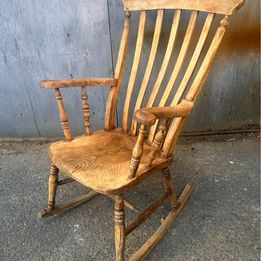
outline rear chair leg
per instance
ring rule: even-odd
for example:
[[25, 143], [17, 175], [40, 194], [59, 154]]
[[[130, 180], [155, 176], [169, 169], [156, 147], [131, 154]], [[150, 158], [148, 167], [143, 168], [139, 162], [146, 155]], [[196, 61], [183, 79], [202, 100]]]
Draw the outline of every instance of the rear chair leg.
[[169, 168], [165, 168], [163, 169], [162, 170], [162, 177], [163, 175], [166, 190], [167, 190], [170, 203], [171, 209], [177, 207], [177, 203], [176, 190], [174, 185], [173, 180], [170, 174]]
[[51, 164], [49, 176], [48, 197], [48, 210], [51, 210], [55, 208], [55, 200], [58, 183], [58, 173], [59, 171], [57, 167], [52, 163]]
[[125, 228], [125, 221], [124, 204], [124, 200], [123, 195], [117, 195], [115, 199], [115, 231], [114, 229], [115, 237], [115, 261], [124, 261], [125, 239], [125, 233], [126, 235]]

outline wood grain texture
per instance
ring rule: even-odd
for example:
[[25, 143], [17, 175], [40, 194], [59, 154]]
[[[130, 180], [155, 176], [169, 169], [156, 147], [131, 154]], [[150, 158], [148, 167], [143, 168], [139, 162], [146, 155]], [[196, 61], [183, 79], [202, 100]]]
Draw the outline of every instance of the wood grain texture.
[[135, 145], [133, 149], [133, 151], [130, 163], [130, 176], [129, 176], [131, 179], [136, 177], [135, 176], [137, 171], [143, 154], [143, 149], [144, 143], [146, 136], [146, 127], [143, 125], [141, 125], [139, 131], [138, 137]]
[[[177, 105], [186, 88], [194, 70], [199, 58], [210, 29], [212, 22], [214, 18], [214, 14], [208, 14], [200, 36], [194, 52], [192, 56], [189, 64], [185, 74], [171, 103], [171, 106]], [[191, 38], [191, 29], [189, 29], [189, 26], [186, 34], [187, 40], [185, 39], [183, 44], [181, 48], [180, 54], [177, 61], [170, 80], [161, 99], [159, 106], [165, 106], [166, 102], [170, 95], [177, 78], [179, 72], [181, 68], [188, 45], [189, 38]], [[155, 124], [151, 129], [149, 139], [152, 141], [156, 131], [157, 124]]]
[[135, 229], [149, 218], [155, 211], [164, 201], [168, 196], [168, 193], [166, 192], [157, 199], [148, 207], [133, 221], [126, 227], [126, 235], [127, 235], [133, 231]]
[[116, 195], [115, 202], [115, 209], [114, 213], [115, 217], [115, 227], [114, 231], [115, 239], [115, 261], [124, 261], [125, 239], [126, 235], [125, 234], [125, 217], [124, 204], [124, 200], [123, 195]]
[[[183, 64], [190, 44], [192, 39], [192, 37], [195, 27], [198, 15], [198, 11], [193, 11], [190, 18], [184, 38], [183, 43], [179, 52], [179, 54], [173, 70], [167, 85], [165, 89], [162, 97], [160, 101], [159, 107], [164, 107], [173, 89], [178, 76], [181, 70]], [[152, 141], [156, 132], [157, 124], [156, 124], [151, 128], [149, 136], [149, 140]]]
[[166, 190], [167, 191], [170, 204], [171, 209], [175, 209], [173, 208], [177, 207], [177, 202], [176, 189], [170, 173], [169, 168], [164, 168], [162, 171], [162, 175], [164, 179], [164, 182]]
[[[156, 56], [159, 41], [160, 37], [162, 24], [163, 20], [164, 11], [160, 9], [157, 13], [157, 17], [156, 20], [154, 34], [151, 49], [149, 58], [147, 66], [145, 71], [143, 80], [140, 89], [136, 103], [134, 110], [134, 111], [138, 110], [141, 106], [146, 91], [153, 67]], [[133, 117], [131, 129], [132, 136], [136, 134], [137, 127], [137, 123]]]
[[151, 125], [155, 124], [157, 118], [158, 119], [168, 119], [176, 117], [185, 117], [189, 115], [192, 111], [193, 106], [193, 102], [185, 100], [181, 100], [183, 101], [179, 104], [175, 106], [155, 107], [153, 107], [143, 108], [135, 112], [135, 117], [138, 122], [145, 125]]
[[118, 55], [117, 62], [115, 70], [115, 79], [117, 80], [117, 84], [111, 88], [110, 92], [109, 93], [108, 99], [106, 107], [105, 124], [105, 128], [106, 130], [110, 130], [114, 128], [115, 124], [115, 120], [116, 108], [118, 101], [124, 73], [126, 60], [128, 43], [128, 39], [130, 27], [130, 19], [131, 15], [130, 12], [126, 11], [125, 14], [125, 19], [122, 34], [119, 51], [118, 50]]
[[52, 163], [51, 163], [49, 176], [48, 193], [48, 209], [50, 210], [54, 208], [55, 206], [55, 200], [58, 183], [58, 173], [59, 171], [56, 166]]
[[[172, 73], [159, 107], [152, 107], [142, 108], [135, 113], [135, 117], [140, 126], [138, 137], [130, 134], [135, 134], [136, 124], [132, 126], [132, 132], [128, 134], [128, 123], [129, 109], [141, 56], [146, 20], [146, 11], [141, 11], [136, 47], [131, 71], [123, 114], [123, 126], [121, 130], [114, 128], [114, 117], [123, 75], [127, 51], [130, 12], [127, 10], [125, 14], [125, 22], [115, 75], [109, 96], [105, 124], [106, 130], [95, 132], [91, 135], [78, 137], [71, 141], [71, 136], [68, 119], [63, 103], [60, 91], [57, 86], [67, 87], [66, 83], [76, 85], [81, 82], [65, 83], [60, 81], [53, 83], [57, 101], [63, 130], [67, 140], [52, 143], [49, 149], [49, 155], [52, 163], [50, 172], [49, 183], [48, 209], [41, 213], [42, 217], [50, 216], [83, 203], [100, 193], [115, 198], [115, 227], [114, 231], [115, 239], [115, 261], [124, 261], [125, 237], [148, 218], [163, 202], [167, 198], [169, 198], [171, 211], [158, 229], [146, 242], [142, 247], [131, 256], [129, 260], [143, 260], [161, 239], [178, 215], [188, 199], [193, 187], [192, 182], [186, 186], [178, 200], [175, 194], [175, 188], [168, 168], [172, 161], [172, 151], [182, 128], [192, 109], [195, 101], [205, 81], [218, 48], [225, 32], [225, 28], [228, 23], [228, 14], [223, 18], [191, 87], [185, 99], [179, 105], [165, 107], [166, 102], [177, 79], [190, 45], [196, 23], [198, 13], [197, 9], [192, 11], [185, 36]], [[130, 191], [133, 187], [160, 169], [165, 184], [166, 192], [155, 201], [126, 228], [125, 223], [125, 217], [124, 204], [137, 212], [136, 206], [124, 201], [124, 193]], [[178, 103], [195, 68], [208, 34], [214, 16], [211, 12], [207, 17], [206, 21], [180, 87], [172, 103]], [[152, 94], [149, 98], [148, 105], [153, 105], [168, 67], [176, 37], [180, 18], [181, 10], [176, 10], [165, 55]], [[55, 194], [57, 186], [68, 183], [74, 180], [93, 190], [90, 195], [81, 196], [66, 203], [59, 207], [55, 207]], [[159, 41], [164, 10], [160, 10], [157, 17], [154, 36], [145, 76], [140, 91], [140, 96], [136, 104], [137, 109], [142, 103], [153, 66]], [[87, 135], [90, 134], [90, 117], [88, 99], [85, 86], [82, 86], [82, 107]], [[160, 118], [164, 119], [152, 144], [146, 138], [146, 127], [155, 124]], [[155, 4], [159, 7], [162, 3], [181, 4], [179, 0], [175, 2], [168, 0], [150, 1], [144, 0], [136, 3], [149, 8]], [[58, 182], [58, 169], [71, 178]], [[182, 6], [191, 7], [192, 1], [182, 1]], [[196, 2], [199, 9], [207, 1]], [[214, 1], [208, 1], [209, 6], [214, 7]], [[137, 0], [125, 0], [129, 3], [135, 3]]]
[[129, 165], [135, 143], [136, 143], [137, 138], [129, 135], [117, 129], [113, 132], [101, 131], [95, 132], [89, 136], [84, 136], [76, 137], [73, 141], [69, 142], [59, 141], [52, 144], [49, 149], [49, 154], [51, 159], [58, 168], [67, 175], [84, 185], [94, 190], [103, 194], [118, 194], [128, 190], [138, 183], [157, 171], [168, 165], [172, 162], [172, 158], [164, 159], [157, 157], [150, 168], [145, 167], [148, 160], [147, 156], [150, 150], [150, 146], [145, 141], [143, 149], [143, 155], [137, 172], [135, 178], [131, 179], [129, 177]]
[[123, 0], [125, 8], [126, 9], [131, 11], [144, 10], [170, 9], [179, 9], [196, 10], [205, 12], [216, 13], [227, 15], [231, 15], [236, 11], [244, 4], [245, 0], [221, 0], [217, 1], [213, 0], [174, 0], [176, 1], [170, 0]]
[[69, 121], [68, 120], [68, 116], [65, 110], [63, 102], [61, 93], [59, 89], [60, 88], [55, 88], [55, 94], [57, 102], [59, 113], [60, 120], [63, 132], [65, 137], [67, 141], [71, 141], [72, 139], [72, 138]]
[[90, 113], [90, 105], [89, 107], [87, 92], [85, 87], [82, 87], [81, 92], [82, 105], [82, 109], [84, 121], [85, 131], [87, 136], [88, 134], [88, 137], [91, 133]]
[[173, 49], [175, 42], [178, 30], [180, 18], [181, 16], [181, 10], [177, 10], [174, 15], [172, 24], [169, 38], [168, 43], [164, 57], [159, 73], [157, 79], [155, 83], [149, 99], [147, 103], [147, 107], [152, 107], [160, 89], [162, 82], [168, 68], [168, 67]]
[[189, 81], [192, 75], [199, 58], [201, 53], [207, 37], [209, 33], [212, 22], [214, 18], [214, 14], [210, 13], [207, 17], [200, 36], [196, 47], [185, 74], [179, 86], [177, 91], [171, 104], [172, 106], [178, 104], [179, 101], [186, 88]]
[[[226, 30], [226, 26], [228, 25], [228, 16], [226, 16], [221, 20], [220, 25], [215, 34], [207, 53], [193, 82], [186, 96], [186, 99], [195, 102], [196, 99], [206, 80], [219, 46], [224, 35]], [[174, 119], [170, 127], [163, 146], [163, 153], [168, 157], [172, 152], [177, 141], [179, 135], [187, 119], [187, 117], [181, 118]]]
[[90, 191], [89, 193], [78, 196], [59, 205], [55, 206], [55, 207], [50, 209], [50, 208], [42, 210], [38, 213], [38, 217], [41, 218], [46, 218], [63, 212], [81, 205], [89, 201], [99, 195], [101, 195], [100, 194], [94, 191]]
[[82, 79], [78, 79], [58, 80], [47, 80], [41, 81], [40, 86], [43, 88], [62, 88], [73, 87], [92, 86], [114, 86], [115, 84], [115, 80], [112, 78], [80, 78]]
[[133, 60], [133, 63], [130, 75], [125, 102], [123, 112], [122, 127], [125, 132], [127, 132], [128, 128], [128, 121], [129, 113], [130, 101], [132, 96], [133, 90], [135, 83], [138, 69], [141, 56], [143, 41], [145, 28], [146, 18], [146, 11], [142, 11], [140, 14], [140, 19], [138, 33], [136, 45], [135, 52]]
[[200, 68], [196, 77], [193, 82], [191, 87], [186, 97], [188, 100], [192, 100], [194, 101], [199, 93], [209, 73], [211, 66], [213, 62], [219, 46], [222, 40], [226, 30], [226, 28], [228, 25], [228, 16], [226, 16], [221, 20], [220, 25], [220, 27], [218, 28], [206, 55]]
[[137, 261], [144, 260], [145, 257], [149, 255], [149, 254], [156, 245], [160, 240], [166, 233], [167, 231], [173, 223], [183, 208], [189, 197], [192, 191], [193, 187], [193, 182], [192, 184], [191, 182], [187, 184], [185, 188], [182, 192], [178, 200], [178, 205], [176, 209], [171, 211], [170, 212], [160, 226], [156, 231], [144, 244], [144, 245], [129, 258], [129, 261]]
[[168, 123], [169, 123], [169, 118], [165, 119], [164, 119], [163, 123], [160, 125], [158, 133], [156, 135], [155, 139], [154, 139], [152, 144], [151, 145], [151, 150], [149, 154], [148, 155], [148, 159], [149, 159], [147, 163], [147, 167], [150, 167], [153, 161], [159, 153], [161, 149], [162, 145], [166, 135]]
[[176, 62], [172, 72], [169, 80], [162, 97], [159, 104], [159, 107], [165, 106], [166, 103], [172, 90], [173, 89], [176, 82], [178, 76], [181, 70], [183, 64], [190, 45], [195, 27], [198, 15], [198, 12], [194, 11], [193, 11], [190, 18], [181, 48]]

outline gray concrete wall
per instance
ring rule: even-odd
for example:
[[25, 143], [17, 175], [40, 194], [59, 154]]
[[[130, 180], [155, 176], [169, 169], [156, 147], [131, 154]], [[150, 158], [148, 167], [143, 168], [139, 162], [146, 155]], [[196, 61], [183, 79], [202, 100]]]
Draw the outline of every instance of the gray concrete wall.
[[[0, 1], [0, 137], [53, 137], [61, 135], [55, 99], [52, 90], [44, 90], [39, 88], [39, 81], [43, 79], [55, 79], [83, 77], [112, 77], [121, 34], [123, 17], [122, 5], [121, 0], [79, 0], [75, 1], [63, 0], [9, 0], [11, 1]], [[257, 125], [259, 121], [259, 65], [260, 55], [259, 0], [248, 0], [245, 7], [231, 19], [231, 27], [226, 35], [219, 52], [212, 72], [206, 84], [193, 114], [186, 126], [186, 131], [201, 131], [243, 129]], [[104, 112], [107, 95], [107, 88], [91, 88], [89, 92], [92, 115], [92, 125], [94, 129], [103, 128]], [[74, 133], [79, 134], [83, 128], [82, 118], [80, 110], [80, 90], [63, 90], [65, 104], [68, 111]], [[119, 103], [118, 115], [120, 119], [123, 103]], [[165, 45], [159, 47], [159, 55], [163, 55]], [[167, 33], [169, 18], [167, 17], [164, 29]], [[135, 28], [137, 19], [134, 14], [132, 23]], [[144, 48], [144, 56], [148, 55], [150, 48]], [[130, 51], [134, 50], [134, 42], [130, 42]], [[150, 34], [145, 40], [145, 44], [149, 43]], [[130, 68], [130, 61], [127, 65], [127, 73]], [[124, 85], [121, 97], [124, 98]], [[167, 43], [167, 34], [163, 35]], [[138, 77], [137, 84], [142, 79]], [[154, 19], [153, 15], [148, 23]]]

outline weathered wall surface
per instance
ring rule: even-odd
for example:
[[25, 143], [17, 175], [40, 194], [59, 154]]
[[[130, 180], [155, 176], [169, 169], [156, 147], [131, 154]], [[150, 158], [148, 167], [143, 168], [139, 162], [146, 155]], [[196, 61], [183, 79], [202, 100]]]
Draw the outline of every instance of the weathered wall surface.
[[[122, 5], [121, 0], [79, 0], [75, 1], [63, 0], [18, 0], [0, 1], [0, 137], [50, 137], [61, 136], [56, 104], [53, 91], [40, 89], [38, 84], [41, 79], [55, 79], [83, 77], [108, 77], [112, 76], [121, 34], [123, 17]], [[199, 131], [241, 129], [259, 123], [259, 67], [260, 55], [259, 0], [248, 0], [244, 8], [231, 19], [231, 27], [225, 37], [219, 52], [212, 72], [204, 88], [191, 118], [186, 126], [186, 131]], [[95, 129], [103, 127], [104, 111], [107, 95], [107, 88], [88, 88], [92, 115], [92, 125]], [[80, 90], [63, 90], [64, 99], [71, 121], [73, 132], [79, 134], [83, 128], [83, 123], [80, 108]], [[159, 55], [163, 55], [165, 48], [164, 43], [159, 50]], [[122, 103], [119, 103], [118, 116], [121, 117]], [[134, 50], [134, 43], [130, 42], [130, 50]], [[126, 72], [132, 65], [128, 62]], [[138, 19], [134, 16], [133, 25]], [[150, 51], [145, 50], [145, 56]], [[122, 94], [123, 97], [125, 84]]]
[[[62, 135], [53, 91], [38, 88], [41, 79], [68, 79], [74, 77], [92, 77], [99, 76], [110, 77], [112, 73], [111, 53], [107, 2], [103, 0], [79, 0], [75, 1], [65, 0], [13, 0], [13, 1], [0, 1], [0, 90], [0, 136], [14, 136], [23, 137], [40, 136], [49, 137]], [[72, 119], [71, 126], [74, 132], [80, 133], [83, 125], [81, 110], [80, 90], [62, 90], [64, 100], [70, 119]], [[103, 128], [104, 109], [107, 92], [106, 88], [94, 88], [89, 90], [90, 102], [93, 111], [92, 118], [93, 128]]]

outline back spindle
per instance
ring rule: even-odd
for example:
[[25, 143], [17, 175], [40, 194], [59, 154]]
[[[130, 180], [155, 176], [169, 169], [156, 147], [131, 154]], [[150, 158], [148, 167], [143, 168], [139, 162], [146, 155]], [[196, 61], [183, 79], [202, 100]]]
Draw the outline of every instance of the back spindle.
[[70, 132], [70, 127], [68, 119], [68, 116], [64, 108], [64, 106], [61, 93], [59, 88], [55, 88], [55, 94], [57, 102], [59, 112], [60, 120], [63, 132], [65, 137], [67, 141], [71, 141], [72, 139], [71, 130]]
[[89, 106], [87, 92], [85, 86], [83, 86], [81, 90], [82, 105], [82, 109], [84, 120], [85, 129], [86, 133], [87, 136], [91, 135], [91, 133], [90, 126], [91, 128], [90, 119], [90, 108]]

